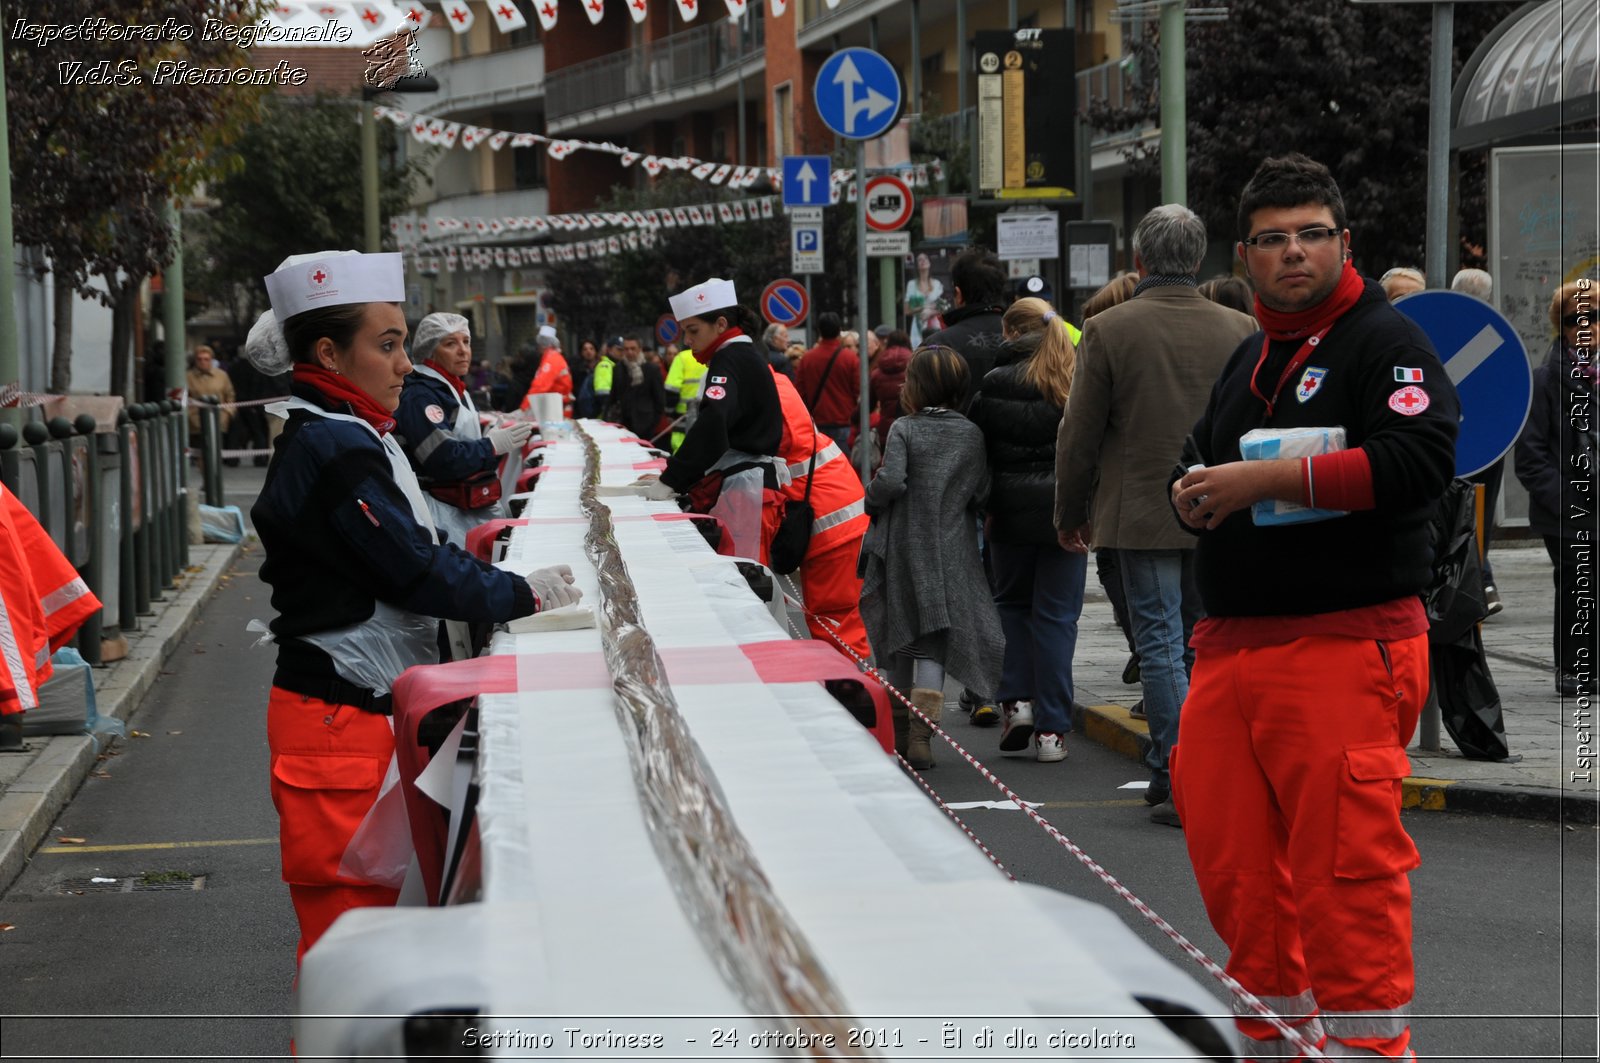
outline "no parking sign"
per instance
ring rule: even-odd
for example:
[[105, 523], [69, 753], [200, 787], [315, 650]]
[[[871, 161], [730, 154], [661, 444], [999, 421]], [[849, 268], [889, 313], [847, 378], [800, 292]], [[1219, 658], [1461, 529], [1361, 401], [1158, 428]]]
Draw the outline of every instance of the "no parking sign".
[[809, 298], [803, 285], [793, 279], [785, 278], [773, 282], [764, 289], [760, 302], [761, 313], [768, 323], [792, 327], [804, 321], [809, 311]]

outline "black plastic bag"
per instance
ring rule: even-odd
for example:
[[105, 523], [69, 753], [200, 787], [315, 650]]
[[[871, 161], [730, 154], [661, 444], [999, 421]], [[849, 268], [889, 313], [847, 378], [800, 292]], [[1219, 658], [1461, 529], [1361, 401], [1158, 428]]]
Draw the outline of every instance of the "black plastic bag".
[[1458, 642], [1445, 644], [1430, 643], [1430, 666], [1433, 693], [1440, 705], [1442, 723], [1464, 757], [1477, 760], [1503, 761], [1510, 756], [1503, 720], [1501, 703], [1485, 656], [1479, 631], [1472, 627]]

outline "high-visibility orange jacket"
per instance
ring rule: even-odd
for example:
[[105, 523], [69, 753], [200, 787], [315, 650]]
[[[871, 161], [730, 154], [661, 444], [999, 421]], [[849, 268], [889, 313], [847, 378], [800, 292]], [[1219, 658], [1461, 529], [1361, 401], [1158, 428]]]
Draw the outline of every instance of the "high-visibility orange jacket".
[[865, 513], [863, 486], [842, 449], [828, 437], [817, 432], [811, 415], [794, 385], [782, 374], [774, 373], [784, 425], [779, 454], [787, 462], [792, 481], [779, 492], [787, 502], [805, 498], [813, 451], [816, 461], [810, 501], [815, 516], [807, 557], [820, 554], [841, 543], [861, 539], [870, 523]]
[[26, 711], [37, 706], [37, 689], [51, 674], [49, 653], [70, 641], [80, 625], [102, 605], [18, 497], [0, 485], [0, 714]]
[[556, 348], [547, 348], [544, 352], [539, 366], [521, 403], [521, 409], [528, 410], [531, 406], [530, 396], [542, 393], [561, 394], [563, 401], [563, 415], [569, 419], [572, 415], [573, 397], [574, 393], [572, 379], [566, 360]]

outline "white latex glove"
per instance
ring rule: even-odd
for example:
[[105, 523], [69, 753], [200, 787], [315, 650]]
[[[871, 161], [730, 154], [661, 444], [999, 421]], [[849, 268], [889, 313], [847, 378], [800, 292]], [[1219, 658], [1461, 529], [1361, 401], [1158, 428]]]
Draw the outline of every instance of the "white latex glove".
[[570, 566], [562, 564], [532, 571], [525, 578], [540, 603], [540, 613], [577, 603], [581, 599], [582, 591], [574, 585], [574, 578]]
[[642, 477], [631, 485], [643, 498], [653, 501], [669, 501], [678, 498], [678, 491], [662, 483], [658, 477]]
[[520, 421], [492, 429], [485, 436], [490, 440], [495, 454], [504, 455], [522, 447], [531, 436], [534, 426], [532, 422]]

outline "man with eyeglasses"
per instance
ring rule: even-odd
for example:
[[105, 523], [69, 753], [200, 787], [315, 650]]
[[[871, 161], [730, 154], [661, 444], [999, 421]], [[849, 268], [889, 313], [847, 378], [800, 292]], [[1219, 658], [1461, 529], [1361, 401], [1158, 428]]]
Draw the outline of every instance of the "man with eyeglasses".
[[[1175, 799], [1208, 915], [1230, 948], [1229, 973], [1329, 1055], [1411, 1059], [1409, 1009], [1414, 986], [1409, 872], [1421, 862], [1399, 816], [1407, 746], [1428, 688], [1427, 619], [1419, 598], [1434, 563], [1428, 521], [1452, 475], [1459, 406], [1455, 392], [1426, 336], [1347, 261], [1350, 238], [1340, 190], [1326, 167], [1299, 154], [1265, 160], [1242, 193], [1237, 251], [1254, 285], [1261, 331], [1242, 342], [1218, 380], [1170, 486], [1173, 508], [1198, 539], [1195, 571], [1207, 617], [1194, 630], [1195, 665], [1171, 766]], [[1242, 460], [1240, 437], [1251, 430], [1335, 429], [1344, 430], [1345, 448], [1302, 458]], [[1290, 1058], [1298, 1052], [1263, 1020], [1238, 1018], [1251, 1060]]]

